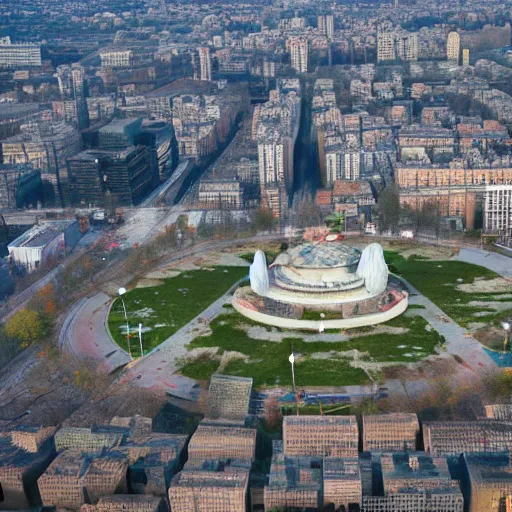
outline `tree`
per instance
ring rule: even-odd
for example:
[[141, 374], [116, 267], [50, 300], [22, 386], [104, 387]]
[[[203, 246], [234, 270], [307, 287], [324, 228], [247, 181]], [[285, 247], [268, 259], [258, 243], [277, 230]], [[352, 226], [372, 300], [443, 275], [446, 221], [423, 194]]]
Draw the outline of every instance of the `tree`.
[[274, 429], [280, 425], [281, 419], [281, 413], [278, 400], [276, 396], [272, 396], [268, 398], [265, 404], [265, 417], [266, 423], [268, 428]]
[[379, 228], [380, 232], [389, 230], [394, 233], [398, 229], [401, 212], [401, 210], [398, 187], [394, 184], [387, 186], [378, 197], [377, 208], [379, 219]]
[[14, 314], [7, 322], [5, 328], [6, 334], [19, 340], [23, 349], [32, 343], [41, 339], [45, 334], [46, 329], [44, 320], [38, 312], [24, 309]]
[[272, 228], [274, 223], [274, 219], [271, 212], [268, 210], [263, 208], [259, 208], [256, 212], [254, 216], [254, 225], [258, 231], [270, 231]]

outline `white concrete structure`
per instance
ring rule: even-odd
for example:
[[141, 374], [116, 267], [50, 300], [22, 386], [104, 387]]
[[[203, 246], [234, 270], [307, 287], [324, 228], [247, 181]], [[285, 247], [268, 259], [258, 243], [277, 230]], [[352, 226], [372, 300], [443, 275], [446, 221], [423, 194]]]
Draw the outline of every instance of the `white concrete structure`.
[[[328, 328], [355, 327], [384, 322], [402, 313], [407, 307], [407, 293], [399, 286], [388, 279], [388, 271], [380, 244], [372, 244], [366, 248], [362, 258], [359, 250], [340, 243], [336, 240], [302, 244], [279, 255], [267, 271], [263, 267], [265, 259], [261, 251], [257, 252], [251, 270], [251, 287], [238, 288], [233, 299], [233, 305], [236, 310], [255, 321], [266, 324], [289, 328], [323, 330]], [[318, 320], [304, 318], [305, 314], [312, 315], [318, 315]], [[329, 312], [330, 318], [324, 320], [325, 312]]]
[[53, 260], [57, 260], [66, 255], [66, 232], [71, 229], [76, 223], [75, 219], [71, 221], [59, 221], [47, 222], [35, 226], [10, 243], [8, 245], [9, 256], [14, 264], [19, 267], [31, 272]]
[[254, 257], [254, 260], [250, 267], [250, 279], [251, 289], [260, 296], [264, 296], [268, 293], [269, 287], [269, 280], [266, 257], [263, 251], [257, 250]]

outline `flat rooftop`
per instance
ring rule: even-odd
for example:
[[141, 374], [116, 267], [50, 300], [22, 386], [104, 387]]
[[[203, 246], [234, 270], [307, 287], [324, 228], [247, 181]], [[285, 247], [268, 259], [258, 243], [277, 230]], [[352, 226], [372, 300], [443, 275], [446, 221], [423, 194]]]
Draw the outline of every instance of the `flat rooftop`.
[[25, 247], [34, 248], [39, 248], [44, 247], [57, 236], [64, 232], [67, 228], [75, 222], [74, 218], [73, 220], [47, 221], [39, 225], [36, 225], [8, 244], [8, 247], [17, 248]]

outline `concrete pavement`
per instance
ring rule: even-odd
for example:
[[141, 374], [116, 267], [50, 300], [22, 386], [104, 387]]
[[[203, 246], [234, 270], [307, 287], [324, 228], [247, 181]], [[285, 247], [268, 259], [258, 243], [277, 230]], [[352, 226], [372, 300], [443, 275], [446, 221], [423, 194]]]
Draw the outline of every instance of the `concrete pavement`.
[[66, 319], [59, 334], [59, 348], [81, 360], [92, 360], [100, 362], [101, 366], [109, 373], [120, 367], [125, 365], [132, 360], [130, 356], [116, 344], [112, 340], [106, 329], [106, 323], [110, 305], [112, 299], [104, 293], [99, 293], [91, 297], [83, 298], [75, 304]]
[[121, 383], [131, 383], [140, 387], [162, 390], [171, 395], [188, 400], [197, 400], [200, 389], [196, 381], [178, 374], [179, 368], [175, 361], [188, 355], [186, 347], [190, 342], [198, 336], [198, 332], [201, 326], [207, 325], [215, 318], [225, 310], [223, 306], [231, 301], [231, 296], [229, 292], [213, 303], [197, 317], [180, 329], [127, 371], [120, 380]]
[[512, 278], [512, 258], [506, 256], [501, 254], [473, 248], [466, 247], [462, 247], [459, 254], [453, 258], [453, 259], [481, 266], [489, 269], [506, 278]]
[[471, 370], [476, 371], [483, 368], [490, 369], [497, 367], [492, 359], [488, 356], [479, 342], [470, 335], [447, 315], [429, 299], [423, 295], [409, 283], [405, 281], [410, 292], [409, 301], [409, 305], [421, 305], [426, 309], [413, 309], [406, 312], [406, 316], [418, 315], [422, 317], [436, 330], [446, 339], [446, 353], [460, 357], [467, 365]]

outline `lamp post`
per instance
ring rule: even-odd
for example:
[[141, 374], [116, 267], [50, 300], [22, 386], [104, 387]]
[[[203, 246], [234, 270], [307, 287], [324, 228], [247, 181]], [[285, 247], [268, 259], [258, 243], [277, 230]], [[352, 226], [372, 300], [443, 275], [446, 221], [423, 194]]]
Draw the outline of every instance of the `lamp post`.
[[510, 342], [510, 333], [512, 326], [510, 322], [506, 321], [505, 322], [501, 322], [501, 324], [505, 332], [505, 335], [503, 345], [503, 350], [504, 356], [508, 350]]
[[124, 299], [123, 297], [127, 292], [126, 288], [122, 287], [120, 287], [118, 291], [118, 293], [121, 299], [123, 307], [126, 324], [127, 348], [128, 347], [129, 354], [131, 357], [130, 338], [129, 340], [130, 332], [129, 323], [128, 321], [127, 312]]
[[324, 322], [325, 314], [323, 313], [320, 314], [321, 319], [319, 325], [319, 333], [323, 333], [325, 330]]
[[289, 357], [289, 362], [291, 363], [292, 375], [293, 391], [295, 399], [296, 411], [296, 415], [298, 415], [298, 410], [297, 393], [295, 383], [294, 365], [295, 359], [293, 351]]
[[291, 364], [292, 373], [293, 391], [295, 394], [296, 390], [295, 383], [294, 366], [294, 362], [295, 360], [293, 352], [289, 357], [289, 361]]
[[140, 348], [141, 352], [141, 357], [144, 357], [143, 349], [142, 338], [142, 325], [143, 324], [139, 323], [139, 327], [138, 331], [139, 335]]

